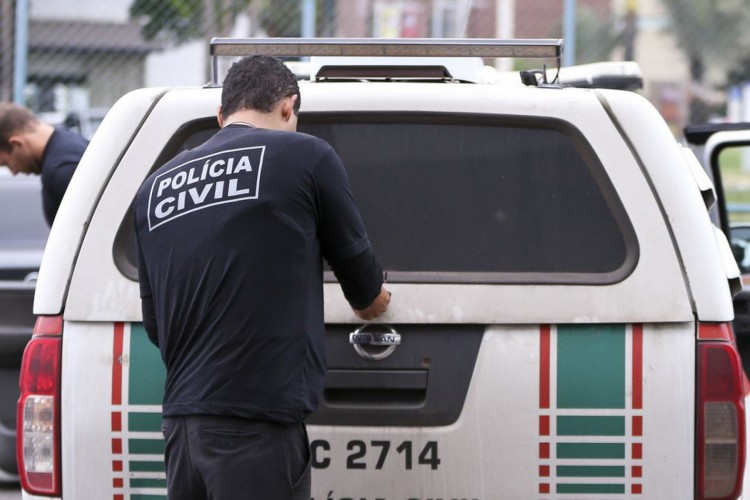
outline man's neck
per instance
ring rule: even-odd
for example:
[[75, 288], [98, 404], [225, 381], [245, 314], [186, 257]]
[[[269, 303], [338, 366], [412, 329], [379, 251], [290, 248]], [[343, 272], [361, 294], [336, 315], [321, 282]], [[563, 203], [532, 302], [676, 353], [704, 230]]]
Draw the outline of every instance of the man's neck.
[[297, 96], [295, 95], [283, 99], [277, 103], [273, 110], [267, 113], [251, 108], [246, 108], [238, 110], [234, 112], [225, 118], [222, 118], [221, 107], [218, 116], [219, 122], [222, 127], [230, 124], [239, 122], [252, 125], [253, 127], [285, 131], [295, 131], [297, 127], [297, 113], [293, 111]]
[[271, 113], [263, 113], [253, 110], [241, 110], [230, 115], [225, 121], [224, 126], [234, 123], [248, 125], [259, 128], [272, 129], [280, 130], [281, 127], [276, 116]]
[[44, 123], [40, 123], [35, 129], [28, 134], [29, 144], [32, 153], [35, 159], [37, 159], [41, 164], [45, 149], [55, 129], [51, 125]]

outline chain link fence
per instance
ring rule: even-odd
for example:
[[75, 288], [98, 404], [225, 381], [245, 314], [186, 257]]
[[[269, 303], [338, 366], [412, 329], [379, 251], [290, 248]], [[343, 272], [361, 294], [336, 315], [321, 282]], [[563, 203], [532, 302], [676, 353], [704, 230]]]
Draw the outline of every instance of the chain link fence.
[[[599, 61], [635, 60], [640, 64], [645, 82], [642, 91], [677, 130], [688, 123], [722, 120], [745, 120], [742, 103], [748, 63], [744, 49], [750, 46], [742, 29], [747, 20], [749, 0], [217, 0], [0, 0], [0, 100], [22, 102], [50, 121], [78, 127], [87, 135], [106, 111], [122, 94], [139, 87], [201, 85], [209, 80], [208, 41], [212, 36], [364, 37], [560, 38], [575, 26], [575, 51], [567, 56], [577, 64]], [[528, 62], [486, 61], [503, 69], [517, 69]]]

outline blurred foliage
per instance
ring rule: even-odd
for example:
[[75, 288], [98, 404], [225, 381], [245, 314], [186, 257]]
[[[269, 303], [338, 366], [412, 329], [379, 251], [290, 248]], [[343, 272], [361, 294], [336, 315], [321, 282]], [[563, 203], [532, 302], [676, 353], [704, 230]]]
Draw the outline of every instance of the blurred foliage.
[[748, 82], [750, 82], [750, 56], [746, 56], [739, 59], [738, 63], [728, 70], [727, 81], [727, 85], [736, 85]]
[[[130, 17], [143, 23], [142, 31], [145, 38], [151, 40], [158, 38], [179, 42], [183, 42], [192, 39], [229, 35], [235, 17], [242, 12], [257, 13], [257, 21], [265, 35], [273, 37], [295, 37], [301, 35], [301, 15], [300, 0], [135, 0], [130, 8]], [[323, 16], [330, 16], [333, 5], [332, 0], [316, 0], [317, 24], [319, 31], [325, 28]]]
[[[621, 45], [624, 40], [624, 33], [615, 20], [603, 18], [585, 4], [577, 7], [576, 26], [576, 45], [575, 64], [581, 64], [611, 60], [610, 56], [614, 49]], [[562, 38], [563, 28], [562, 22], [557, 24], [549, 36], [553, 38]]]
[[146, 39], [152, 40], [162, 33], [169, 33], [174, 40], [179, 42], [201, 36], [201, 18], [202, 11], [201, 0], [135, 0], [130, 9], [131, 17], [143, 21], [142, 32]]
[[750, 0], [662, 0], [672, 22], [671, 29], [678, 41], [678, 47], [683, 50], [690, 63], [692, 80], [699, 82], [703, 80], [706, 69], [713, 68], [729, 69], [737, 64], [750, 47], [750, 40], [747, 33], [748, 13], [750, 9]]
[[[275, 37], [291, 37], [300, 36], [301, 30], [301, 21], [300, 0], [273, 0], [273, 6], [268, 5], [264, 5], [260, 12], [259, 18], [261, 25], [268, 36]], [[269, 2], [259, 2], [255, 0], [258, 3], [263, 3], [268, 4]]]
[[661, 0], [671, 21], [671, 29], [677, 40], [677, 47], [683, 51], [688, 61], [692, 83], [689, 101], [689, 122], [694, 123], [704, 123], [719, 111], [717, 106], [710, 97], [710, 90], [705, 83], [707, 71], [717, 71], [726, 74], [726, 82], [730, 84], [745, 81], [750, 74], [746, 68], [748, 60], [747, 52], [750, 47], [750, 36], [746, 27], [750, 18], [750, 0]]

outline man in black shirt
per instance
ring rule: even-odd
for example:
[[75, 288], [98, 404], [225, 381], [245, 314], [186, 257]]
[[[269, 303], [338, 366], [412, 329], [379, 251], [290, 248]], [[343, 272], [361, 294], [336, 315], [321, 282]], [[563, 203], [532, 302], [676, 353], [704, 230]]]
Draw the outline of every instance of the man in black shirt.
[[303, 420], [316, 408], [325, 378], [323, 303], [323, 258], [329, 263], [355, 313], [363, 319], [373, 319], [386, 311], [390, 298], [351, 193], [345, 169], [332, 147], [320, 139], [295, 132], [301, 95], [295, 77], [279, 59], [255, 55], [235, 63], [225, 79], [218, 119], [222, 129], [204, 144], [179, 155], [152, 174], [138, 192], [135, 209], [140, 284], [144, 323], [148, 336], [159, 347], [168, 371], [162, 413], [169, 498], [199, 498], [285, 500], [310, 499], [310, 451]]
[[40, 122], [27, 108], [16, 104], [0, 103], [0, 165], [7, 165], [14, 175], [20, 173], [41, 175], [43, 209], [47, 223], [51, 226], [72, 176], [89, 142], [78, 134]]

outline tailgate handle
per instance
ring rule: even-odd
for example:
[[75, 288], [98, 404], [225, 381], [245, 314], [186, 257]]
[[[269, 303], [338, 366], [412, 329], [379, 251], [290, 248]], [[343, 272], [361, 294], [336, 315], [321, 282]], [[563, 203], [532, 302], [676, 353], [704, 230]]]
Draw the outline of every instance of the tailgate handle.
[[323, 397], [326, 408], [369, 409], [383, 411], [387, 408], [391, 411], [419, 408], [423, 406], [426, 400], [428, 381], [428, 371], [424, 369], [406, 370], [379, 370], [334, 369], [328, 370]]
[[332, 369], [327, 372], [326, 389], [364, 389], [419, 390], [423, 391], [427, 389], [428, 374], [426, 370], [362, 370]]

